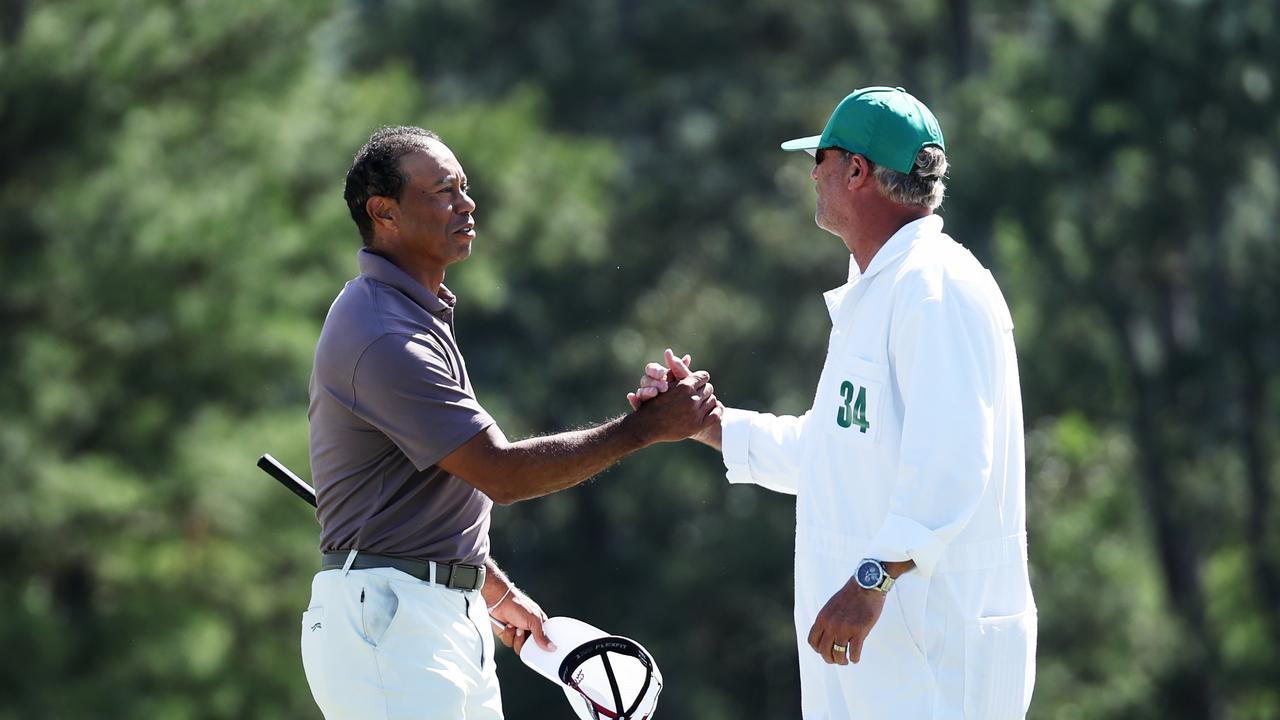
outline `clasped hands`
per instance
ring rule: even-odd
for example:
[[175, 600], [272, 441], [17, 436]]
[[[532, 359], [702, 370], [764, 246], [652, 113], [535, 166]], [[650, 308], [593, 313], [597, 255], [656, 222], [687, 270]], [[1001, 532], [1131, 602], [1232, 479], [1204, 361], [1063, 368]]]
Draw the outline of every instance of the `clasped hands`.
[[677, 357], [669, 347], [664, 353], [664, 363], [651, 362], [647, 364], [639, 386], [635, 391], [627, 394], [627, 398], [636, 416], [649, 415], [658, 419], [662, 424], [659, 440], [679, 440], [687, 438], [708, 442], [713, 438], [718, 442], [720, 423], [725, 407], [715, 396], [709, 372], [690, 370], [691, 356]]

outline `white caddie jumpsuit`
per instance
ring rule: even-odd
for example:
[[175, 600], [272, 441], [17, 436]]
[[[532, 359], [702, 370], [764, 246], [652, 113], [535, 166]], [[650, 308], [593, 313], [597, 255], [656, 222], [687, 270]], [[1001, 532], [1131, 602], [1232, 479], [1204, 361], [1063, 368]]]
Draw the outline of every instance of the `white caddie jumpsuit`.
[[[993, 277], [967, 250], [942, 233], [942, 218], [932, 215], [903, 226], [876, 254], [864, 274], [851, 259], [849, 283], [824, 295], [834, 325], [812, 408], [800, 418], [728, 409], [723, 420], [722, 448], [729, 482], [755, 484], [797, 496], [795, 619], [800, 661], [803, 717], [807, 720], [857, 718], [1010, 720], [1024, 717], [1034, 684], [1036, 612], [1028, 577], [1025, 525], [1025, 470], [1021, 400], [1010, 313]], [[820, 608], [849, 580], [861, 558], [887, 561], [915, 560], [916, 568], [897, 579], [855, 665], [826, 665], [806, 641]]]

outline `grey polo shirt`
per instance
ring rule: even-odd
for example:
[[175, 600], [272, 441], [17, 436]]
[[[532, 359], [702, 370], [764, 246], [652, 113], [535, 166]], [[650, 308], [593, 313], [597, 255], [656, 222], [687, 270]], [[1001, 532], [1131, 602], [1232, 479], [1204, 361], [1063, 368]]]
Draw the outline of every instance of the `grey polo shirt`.
[[317, 345], [310, 390], [310, 450], [312, 477], [317, 492], [322, 551], [351, 549], [451, 563], [481, 564], [488, 557], [491, 499], [435, 464], [493, 422], [474, 397], [453, 332], [454, 295], [442, 285], [438, 296], [383, 257], [362, 249], [357, 256], [361, 275], [347, 283], [330, 308]]

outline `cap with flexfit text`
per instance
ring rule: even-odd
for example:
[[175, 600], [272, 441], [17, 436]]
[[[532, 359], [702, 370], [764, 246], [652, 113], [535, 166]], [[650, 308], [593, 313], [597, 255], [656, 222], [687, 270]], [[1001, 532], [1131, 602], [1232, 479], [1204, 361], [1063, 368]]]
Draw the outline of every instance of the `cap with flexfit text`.
[[557, 649], [548, 652], [532, 641], [525, 643], [519, 655], [524, 663], [561, 687], [580, 720], [652, 720], [662, 686], [662, 675], [652, 657], [643, 646], [631, 639], [609, 634], [582, 621], [567, 617], [552, 617], [544, 623], [543, 628]]
[[856, 90], [844, 98], [834, 110], [821, 135], [799, 138], [782, 143], [781, 148], [788, 151], [800, 150], [813, 151], [821, 148], [836, 147], [865, 156], [873, 162], [903, 173], [912, 171], [918, 151], [929, 144], [945, 149], [943, 134], [937, 120], [929, 108], [902, 88], [886, 87], [869, 87]]

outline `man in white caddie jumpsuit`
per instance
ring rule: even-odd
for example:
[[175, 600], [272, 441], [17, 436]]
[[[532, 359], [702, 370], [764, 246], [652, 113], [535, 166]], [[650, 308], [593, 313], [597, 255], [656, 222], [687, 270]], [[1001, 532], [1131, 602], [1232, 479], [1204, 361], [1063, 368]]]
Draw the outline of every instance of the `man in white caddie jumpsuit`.
[[[752, 483], [797, 496], [795, 617], [800, 653], [803, 717], [807, 720], [857, 718], [1006, 720], [1025, 717], [1034, 681], [1036, 611], [1028, 579], [1025, 525], [1025, 475], [1021, 400], [1010, 314], [992, 275], [965, 249], [942, 232], [943, 220], [932, 212], [942, 201], [946, 168], [943, 134], [930, 110], [901, 88], [868, 88], [851, 93], [837, 106], [822, 135], [785, 142], [782, 149], [810, 151], [816, 159], [817, 225], [842, 238], [852, 255], [848, 283], [824, 295], [834, 328], [811, 410], [797, 418], [728, 408], [718, 432], [705, 432], [696, 438], [722, 450], [730, 483]], [[669, 351], [666, 367], [651, 363], [632, 403], [643, 402], [689, 372]]]

